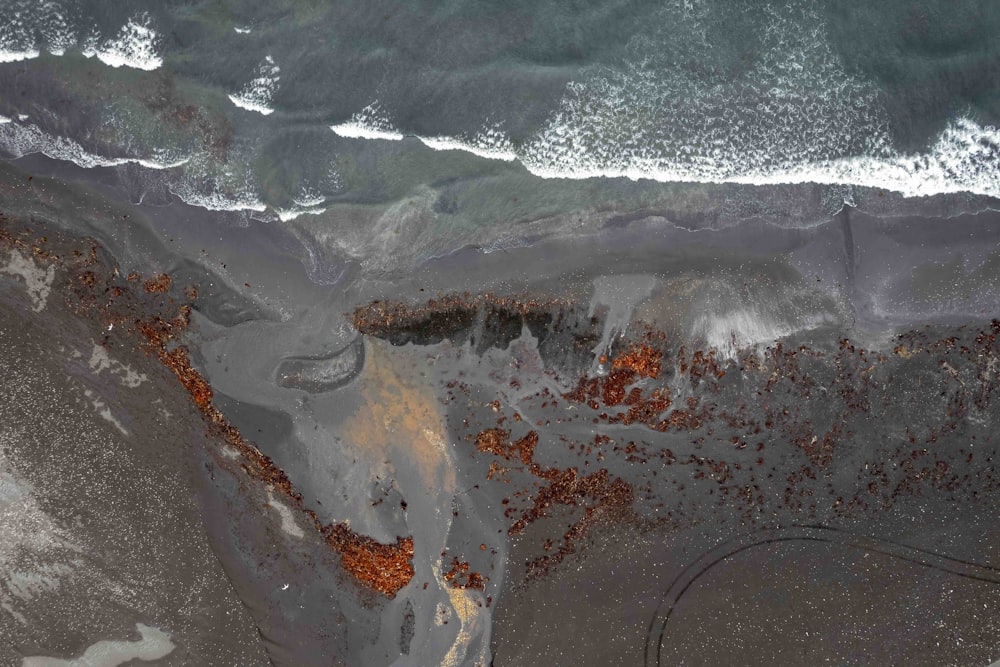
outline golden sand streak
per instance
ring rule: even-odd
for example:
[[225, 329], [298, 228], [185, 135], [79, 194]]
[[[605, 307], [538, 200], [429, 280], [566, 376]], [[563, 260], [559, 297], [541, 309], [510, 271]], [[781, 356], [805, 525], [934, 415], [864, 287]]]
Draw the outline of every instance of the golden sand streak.
[[364, 449], [375, 467], [388, 460], [412, 462], [426, 489], [437, 492], [453, 493], [455, 488], [455, 472], [448, 454], [444, 426], [432, 389], [421, 382], [416, 372], [408, 372], [403, 363], [395, 358], [401, 355], [382, 341], [366, 339], [365, 367], [358, 381], [363, 404], [344, 425], [345, 438], [356, 447]]
[[[445, 589], [450, 599], [451, 604], [461, 624], [457, 637], [442, 661], [442, 667], [455, 667], [466, 662], [469, 644], [474, 637], [481, 621], [480, 616], [482, 612], [481, 604], [475, 595], [466, 590], [444, 585], [444, 581], [439, 577], [439, 582]], [[476, 666], [484, 664], [484, 656], [480, 655]], [[435, 573], [440, 575], [439, 570]]]

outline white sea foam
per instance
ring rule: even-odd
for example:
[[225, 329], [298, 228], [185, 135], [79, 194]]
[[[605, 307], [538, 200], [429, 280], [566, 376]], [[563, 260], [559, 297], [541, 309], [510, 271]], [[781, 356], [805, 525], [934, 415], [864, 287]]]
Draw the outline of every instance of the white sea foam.
[[360, 139], [403, 140], [404, 135], [398, 131], [390, 121], [378, 102], [374, 102], [352, 116], [347, 122], [331, 126], [330, 129], [339, 136], [347, 138]]
[[289, 222], [303, 215], [319, 215], [325, 212], [326, 208], [316, 208], [304, 209], [294, 208], [292, 209], [275, 209], [275, 213], [281, 222]]
[[259, 199], [256, 183], [251, 172], [247, 169], [238, 167], [249, 163], [249, 157], [240, 146], [232, 146], [227, 167], [223, 170], [209, 157], [201, 153], [194, 155], [192, 160], [184, 169], [184, 176], [180, 178], [168, 178], [167, 187], [170, 192], [189, 204], [214, 211], [249, 212], [261, 213], [267, 210], [267, 206]]
[[193, 176], [178, 175], [167, 182], [168, 190], [189, 204], [214, 211], [243, 211], [264, 212], [268, 208], [258, 197], [254, 186], [249, 177], [238, 178], [225, 174], [218, 177], [205, 174], [206, 169], [203, 164], [192, 164], [191, 158], [174, 156], [163, 151], [153, 150], [151, 156], [117, 157], [102, 156], [89, 151], [72, 139], [49, 135], [34, 124], [18, 123], [8, 119], [0, 122], [0, 149], [16, 158], [30, 154], [39, 153], [54, 159], [69, 161], [83, 168], [110, 167], [133, 164], [152, 170], [167, 171], [188, 165], [192, 166]]
[[248, 82], [238, 93], [229, 95], [229, 99], [238, 107], [266, 115], [273, 113], [274, 109], [270, 106], [279, 83], [280, 77], [280, 69], [273, 59], [269, 54], [262, 63], [258, 66], [255, 77]]
[[326, 197], [308, 190], [304, 190], [299, 196], [293, 199], [294, 206], [290, 209], [275, 209], [275, 213], [281, 222], [287, 222], [295, 219], [302, 215], [318, 215], [325, 212], [327, 208], [320, 206], [326, 202]]
[[509, 138], [500, 127], [493, 126], [484, 128], [470, 140], [453, 137], [432, 137], [416, 136], [422, 143], [431, 149], [444, 151], [455, 150], [468, 152], [483, 158], [507, 161], [514, 161], [519, 158]]
[[78, 40], [76, 35], [65, 16], [63, 7], [57, 2], [51, 1], [35, 2], [37, 20], [39, 27], [38, 31], [47, 51], [51, 54], [57, 56], [63, 56], [67, 49], [76, 45]]
[[148, 14], [140, 14], [130, 19], [119, 31], [115, 37], [101, 41], [93, 35], [84, 43], [82, 52], [85, 57], [96, 57], [102, 62], [112, 67], [126, 67], [149, 71], [156, 70], [162, 65], [163, 61], [159, 53], [161, 38], [152, 27], [152, 21]]
[[40, 53], [37, 49], [15, 50], [4, 49], [0, 48], [0, 63], [16, 62], [39, 57]]
[[840, 184], [882, 188], [911, 197], [963, 192], [1000, 198], [1000, 132], [993, 126], [982, 127], [970, 119], [960, 118], [948, 125], [928, 152], [915, 154], [892, 154], [885, 156], [861, 156], [809, 161], [742, 170], [738, 155], [720, 155], [716, 163], [708, 160], [693, 163], [681, 160], [625, 156], [615, 161], [602, 162], [589, 155], [579, 155], [576, 161], [560, 155], [558, 160], [550, 160], [536, 153], [521, 159], [531, 173], [544, 178], [582, 179], [589, 178], [627, 178], [633, 180], [647, 179], [663, 182], [732, 183], [766, 185], [816, 183], [833, 185]]
[[[1000, 130], [992, 126], [982, 126], [969, 118], [958, 118], [949, 124], [925, 153], [905, 154], [881, 148], [877, 154], [822, 159], [803, 154], [801, 162], [789, 157], [770, 165], [746, 159], [737, 147], [719, 146], [708, 155], [694, 156], [694, 149], [672, 153], [686, 153], [687, 157], [664, 157], [646, 150], [629, 151], [627, 146], [601, 146], [599, 150], [589, 151], [578, 135], [600, 138], [606, 135], [590, 127], [583, 131], [561, 116], [561, 124], [550, 123], [534, 140], [518, 148], [496, 130], [489, 130], [471, 140], [459, 138], [414, 136], [430, 149], [463, 151], [488, 159], [519, 161], [535, 176], [554, 179], [622, 178], [663, 182], [732, 183], [755, 185], [805, 184], [852, 185], [883, 188], [910, 197], [963, 192], [1000, 198]], [[386, 121], [384, 116], [374, 116], [366, 110], [345, 123], [330, 128], [340, 136], [373, 140], [399, 140], [405, 136]]]
[[[53, 55], [62, 56], [70, 48], [82, 41], [70, 26], [59, 3], [50, 2], [23, 2], [16, 4], [6, 12], [0, 9], [0, 63], [14, 62], [38, 58], [43, 48]], [[157, 32], [153, 29], [151, 16], [144, 13], [133, 17], [126, 22], [114, 37], [106, 38], [94, 32], [81, 42], [81, 52], [86, 57], [95, 57], [111, 67], [129, 67], [148, 71], [158, 69], [162, 64], [162, 59], [158, 52], [161, 40]]]
[[136, 164], [151, 169], [163, 170], [177, 167], [187, 163], [188, 159], [157, 152], [147, 157], [112, 157], [102, 156], [88, 151], [73, 139], [49, 135], [33, 124], [10, 122], [9, 118], [7, 123], [0, 124], [0, 148], [15, 158], [34, 153], [40, 153], [54, 159], [67, 160], [85, 168], [100, 167], [112, 167], [127, 164]]
[[0, 10], [0, 63], [16, 62], [33, 58], [37, 58], [40, 54], [35, 44], [35, 14], [28, 5], [15, 3]]
[[[717, 45], [706, 35], [707, 9], [696, 3], [664, 2], [659, 29], [635, 37], [630, 44], [631, 64], [615, 68], [606, 67], [586, 79], [568, 84], [559, 106], [534, 136], [515, 146], [497, 129], [487, 130], [472, 140], [460, 137], [416, 137], [433, 150], [460, 150], [493, 159], [518, 160], [535, 176], [557, 179], [620, 178], [666, 182], [729, 183], [764, 185], [812, 183], [884, 188], [910, 197], [963, 192], [1000, 198], [1000, 130], [965, 117], [953, 120], [926, 151], [906, 155], [893, 148], [888, 118], [875, 85], [848, 71], [829, 44], [822, 19], [810, 2], [793, 0], [786, 5], [762, 7], [761, 49], [739, 77], [708, 81], [677, 62], [717, 62]], [[388, 120], [391, 114], [376, 102], [334, 129], [341, 137], [400, 140], [405, 134]]]
[[182, 199], [185, 203], [213, 211], [223, 211], [240, 212], [244, 211], [263, 212], [267, 210], [267, 205], [260, 201], [252, 189], [239, 189], [235, 190], [222, 187], [216, 187], [207, 190], [197, 187], [187, 180], [183, 180], [178, 183], [172, 183], [167, 186], [170, 192]]
[[[444, 136], [430, 136], [412, 135], [427, 147], [438, 151], [464, 151], [488, 159], [511, 161], [518, 159], [518, 155], [508, 137], [499, 126], [487, 126], [471, 138]], [[401, 140], [407, 136], [397, 130], [378, 102], [374, 102], [343, 123], [334, 125], [329, 128], [338, 135], [346, 138], [388, 140]]]

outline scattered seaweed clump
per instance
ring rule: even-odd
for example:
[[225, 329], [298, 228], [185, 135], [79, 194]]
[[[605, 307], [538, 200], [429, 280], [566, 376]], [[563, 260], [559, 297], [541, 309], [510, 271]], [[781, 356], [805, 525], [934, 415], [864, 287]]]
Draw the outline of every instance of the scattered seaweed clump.
[[152, 277], [144, 281], [143, 285], [145, 292], [152, 294], [165, 294], [170, 290], [172, 283], [171, 275], [164, 273]]
[[453, 588], [462, 589], [472, 589], [484, 591], [488, 578], [472, 570], [470, 564], [457, 558], [453, 558], [449, 570], [444, 573], [443, 577], [445, 581], [450, 583]]
[[663, 355], [662, 350], [656, 349], [647, 343], [643, 342], [630, 345], [623, 354], [616, 357], [612, 363], [612, 368], [616, 370], [629, 370], [639, 376], [654, 379], [660, 375]]
[[[591, 528], [605, 521], [631, 516], [635, 496], [632, 486], [623, 479], [611, 476], [605, 468], [584, 475], [576, 468], [543, 467], [533, 459], [539, 440], [538, 432], [532, 430], [514, 442], [510, 442], [510, 432], [499, 428], [483, 430], [476, 437], [477, 451], [489, 453], [511, 462], [520, 462], [528, 473], [545, 482], [531, 497], [531, 504], [520, 512], [507, 531], [511, 537], [523, 534], [530, 524], [550, 515], [553, 506], [582, 507], [584, 515], [568, 526], [561, 544], [550, 554], [541, 555], [529, 564], [529, 575], [541, 576], [577, 549], [577, 543], [586, 536]], [[497, 477], [496, 466], [491, 464], [488, 480]], [[510, 506], [504, 514], [510, 518], [519, 512]], [[553, 543], [547, 540], [545, 551], [552, 551]], [[511, 470], [505, 468], [503, 475]]]

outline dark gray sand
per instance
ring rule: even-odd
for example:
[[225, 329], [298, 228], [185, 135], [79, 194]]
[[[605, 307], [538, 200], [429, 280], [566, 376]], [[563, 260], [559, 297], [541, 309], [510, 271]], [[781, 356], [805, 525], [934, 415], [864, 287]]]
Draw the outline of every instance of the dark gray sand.
[[0, 664], [43, 667], [75, 664], [109, 666], [154, 660], [163, 665], [269, 665], [255, 622], [233, 587], [210, 544], [198, 495], [194, 450], [207, 447], [203, 422], [184, 393], [157, 362], [106, 331], [68, 311], [60, 274], [26, 254], [3, 251], [0, 263], [0, 345], [3, 349], [0, 394], [0, 621]]
[[[33, 503], [54, 538], [34, 547], [43, 565], [6, 579], [0, 621], [21, 633], [9, 655], [78, 657], [102, 639], [139, 661], [166, 650], [165, 664], [391, 665], [986, 664], [1000, 654], [996, 453], [999, 289], [998, 214], [988, 209], [943, 220], [889, 215], [876, 204], [803, 227], [759, 219], [728, 225], [644, 209], [594, 213], [577, 230], [531, 237], [505, 249], [448, 248], [401, 271], [375, 269], [345, 255], [327, 282], [317, 281], [303, 225], [224, 220], [176, 203], [162, 208], [118, 202], [108, 172], [60, 169], [59, 179], [27, 178], [3, 166], [3, 206], [17, 226], [36, 221], [98, 238], [108, 267], [174, 275], [174, 297], [189, 283], [199, 288], [186, 341], [196, 367], [215, 388], [214, 405], [289, 476], [303, 503], [324, 525], [341, 522], [381, 543], [413, 537], [413, 576], [393, 598], [365, 588], [290, 498], [243, 473], [238, 452], [212, 437], [172, 375], [100, 325], [61, 315], [57, 277], [28, 259], [8, 259], [0, 279], [10, 326], [4, 390], [28, 392], [5, 403], [15, 430], [4, 452], [11, 502]], [[351, 317], [355, 307], [399, 299], [413, 308], [369, 308], [370, 319]], [[649, 370], [652, 356], [628, 358], [638, 344], [656, 352], [657, 370]], [[85, 458], [78, 458], [85, 429], [95, 432]], [[430, 298], [457, 292], [452, 300], [421, 308]]]

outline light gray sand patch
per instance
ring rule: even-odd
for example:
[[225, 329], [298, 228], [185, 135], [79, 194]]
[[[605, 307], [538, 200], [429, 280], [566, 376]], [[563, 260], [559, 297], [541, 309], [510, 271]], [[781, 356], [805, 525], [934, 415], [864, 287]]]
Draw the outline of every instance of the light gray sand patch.
[[117, 376], [123, 385], [130, 388], [137, 387], [149, 379], [145, 374], [135, 371], [129, 366], [111, 358], [106, 349], [94, 342], [88, 364], [95, 373], [99, 374], [106, 370], [111, 374]]
[[[18, 600], [25, 602], [39, 592], [57, 590], [63, 577], [73, 577], [73, 568], [61, 561], [67, 554], [81, 552], [53, 519], [41, 509], [29, 483], [17, 477], [6, 453], [8, 449], [16, 447], [19, 439], [15, 431], [0, 431], [0, 534], [4, 538], [0, 542], [0, 608], [24, 625], [28, 621], [18, 610]], [[26, 554], [31, 558], [24, 560]]]
[[36, 563], [33, 570], [15, 570], [10, 572], [5, 583], [9, 593], [22, 600], [27, 601], [41, 593], [54, 591], [59, 587], [61, 579], [72, 576], [74, 570], [69, 565], [58, 563]]
[[43, 268], [39, 266], [31, 259], [16, 251], [12, 251], [6, 263], [0, 266], [0, 273], [17, 276], [24, 280], [27, 292], [33, 303], [33, 311], [38, 312], [45, 308], [55, 275], [55, 270], [53, 266]]
[[268, 502], [269, 506], [276, 510], [280, 518], [282, 531], [294, 537], [299, 538], [304, 537], [304, 533], [301, 527], [296, 523], [294, 515], [292, 511], [289, 507], [278, 500], [271, 491], [268, 491]]
[[25, 657], [21, 667], [116, 667], [132, 660], [153, 661], [164, 657], [173, 651], [174, 645], [170, 639], [170, 635], [156, 628], [137, 622], [136, 627], [142, 638], [135, 641], [102, 640], [88, 647], [80, 658], [67, 660], [41, 656]]
[[90, 389], [85, 389], [84, 394], [90, 401], [99, 416], [113, 425], [124, 435], [128, 435], [128, 431], [121, 422], [117, 420], [107, 405]]

